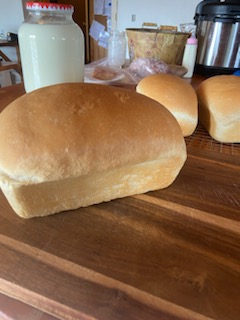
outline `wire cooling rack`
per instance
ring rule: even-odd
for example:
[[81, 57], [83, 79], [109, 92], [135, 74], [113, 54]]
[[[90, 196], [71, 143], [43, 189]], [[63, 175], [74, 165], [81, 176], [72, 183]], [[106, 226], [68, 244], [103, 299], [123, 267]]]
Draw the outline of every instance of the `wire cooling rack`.
[[[240, 156], [240, 143], [221, 143], [213, 139], [201, 124], [198, 124], [198, 125], [194, 133], [190, 136], [185, 139], [188, 150], [199, 150], [203, 151], [210, 152], [225, 154], [237, 156]], [[239, 161], [240, 163], [240, 158]]]

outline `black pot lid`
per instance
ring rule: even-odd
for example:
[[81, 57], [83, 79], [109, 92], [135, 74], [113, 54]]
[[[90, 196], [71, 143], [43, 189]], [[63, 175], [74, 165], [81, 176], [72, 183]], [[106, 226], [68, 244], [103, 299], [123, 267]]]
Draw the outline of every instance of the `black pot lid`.
[[225, 0], [220, 1], [212, 0], [204, 0], [198, 4], [196, 8], [195, 19], [197, 19], [201, 16], [205, 16], [205, 18], [209, 17], [210, 18], [214, 16], [226, 16], [240, 18], [240, 0]]

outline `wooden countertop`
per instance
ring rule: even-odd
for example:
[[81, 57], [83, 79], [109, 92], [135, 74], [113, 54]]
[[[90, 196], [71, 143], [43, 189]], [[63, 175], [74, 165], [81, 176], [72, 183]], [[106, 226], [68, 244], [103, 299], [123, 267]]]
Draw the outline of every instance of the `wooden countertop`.
[[[61, 319], [99, 319], [103, 320], [132, 319], [154, 320], [197, 319], [238, 320], [240, 313], [240, 149], [240, 144], [222, 144], [213, 140], [200, 125], [191, 137], [186, 138], [188, 157], [185, 165], [174, 183], [166, 189], [104, 203], [47, 217], [28, 220], [21, 219], [11, 209], [2, 193], [0, 191], [0, 291], [6, 299], [10, 297], [18, 300]], [[0, 89], [0, 110], [4, 108], [9, 102], [24, 93], [22, 85], [18, 85]], [[192, 85], [197, 85], [199, 78], [195, 77]]]

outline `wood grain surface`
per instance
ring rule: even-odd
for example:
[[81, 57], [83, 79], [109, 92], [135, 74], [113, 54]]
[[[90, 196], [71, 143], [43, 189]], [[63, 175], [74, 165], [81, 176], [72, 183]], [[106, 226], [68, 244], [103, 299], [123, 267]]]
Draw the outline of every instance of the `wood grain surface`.
[[[152, 320], [195, 319], [238, 320], [240, 312], [240, 144], [222, 144], [213, 140], [199, 124], [195, 133], [186, 140], [188, 155], [187, 162], [173, 184], [166, 189], [104, 203], [47, 217], [28, 220], [21, 219], [13, 212], [2, 193], [0, 193], [0, 292], [61, 319], [96, 319], [103, 320], [136, 319]], [[4, 91], [0, 90], [0, 107], [4, 108], [10, 101], [23, 93], [23, 89], [20, 85]]]

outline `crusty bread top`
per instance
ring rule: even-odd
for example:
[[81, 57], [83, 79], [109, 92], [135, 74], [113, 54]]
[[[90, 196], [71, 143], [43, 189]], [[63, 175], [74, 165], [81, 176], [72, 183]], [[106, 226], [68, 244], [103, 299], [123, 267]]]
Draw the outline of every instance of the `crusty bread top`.
[[184, 137], [193, 133], [197, 125], [198, 119], [198, 105], [197, 96], [195, 91], [191, 85], [183, 79], [177, 76], [170, 74], [155, 74], [146, 77], [142, 79], [139, 83], [136, 88], [137, 92], [145, 95], [157, 101], [163, 105], [175, 116], [179, 123], [182, 129]]
[[186, 158], [186, 146], [179, 126], [174, 117], [163, 107], [159, 103], [130, 90], [95, 84], [77, 83], [73, 84], [60, 84], [39, 89], [26, 94], [13, 102], [0, 114], [0, 178], [5, 181], [12, 180], [18, 182], [30, 183], [54, 180], [108, 170], [122, 166], [157, 159], [172, 157]]
[[200, 107], [203, 106], [208, 109], [213, 113], [216, 118], [221, 117], [219, 118], [225, 117], [227, 122], [231, 119], [233, 120], [240, 119], [240, 77], [232, 75], [216, 75], [218, 76], [213, 76], [205, 80], [198, 86], [197, 91]]

